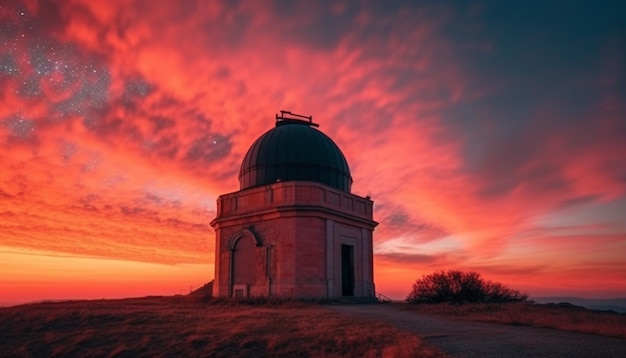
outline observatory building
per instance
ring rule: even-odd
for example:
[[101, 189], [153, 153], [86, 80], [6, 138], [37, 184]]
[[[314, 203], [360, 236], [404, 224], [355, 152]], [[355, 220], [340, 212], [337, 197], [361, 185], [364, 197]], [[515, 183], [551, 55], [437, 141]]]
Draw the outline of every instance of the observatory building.
[[377, 222], [373, 221], [373, 201], [351, 193], [352, 179], [347, 161], [338, 146], [313, 123], [312, 118], [281, 111], [276, 117], [275, 126], [257, 139], [244, 157], [239, 174], [240, 190], [217, 198], [217, 216], [211, 223], [216, 232], [215, 259], [215, 278], [212, 295], [226, 297], [247, 297], [272, 296], [297, 298], [338, 299], [348, 296], [357, 297], [374, 297], [372, 235]]

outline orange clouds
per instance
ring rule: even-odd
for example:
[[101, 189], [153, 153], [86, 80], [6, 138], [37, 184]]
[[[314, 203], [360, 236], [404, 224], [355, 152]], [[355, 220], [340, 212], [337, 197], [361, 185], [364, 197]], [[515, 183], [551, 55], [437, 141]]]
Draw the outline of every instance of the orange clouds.
[[[513, 41], [502, 40], [484, 11], [460, 5], [294, 2], [166, 2], [155, 5], [84, 1], [49, 2], [29, 1], [0, 7], [0, 20], [7, 26], [0, 36], [0, 150], [0, 245], [11, 249], [134, 262], [185, 265], [212, 264], [214, 234], [209, 226], [217, 195], [236, 190], [240, 162], [251, 143], [273, 125], [273, 114], [282, 108], [311, 115], [340, 147], [351, 165], [355, 194], [372, 196], [380, 225], [375, 232], [378, 289], [399, 299], [419, 274], [454, 267], [474, 269], [539, 291], [556, 279], [578, 288], [618, 285], [626, 293], [624, 282], [603, 263], [615, 263], [613, 252], [624, 253], [626, 230], [617, 218], [606, 219], [613, 242], [596, 229], [581, 231], [573, 221], [567, 224], [580, 240], [571, 248], [541, 220], [552, 215], [571, 219], [568, 208], [622, 208], [625, 200], [623, 122], [625, 102], [618, 94], [624, 83], [623, 68], [607, 66], [614, 77], [593, 61], [614, 64], [621, 54], [609, 46], [583, 66], [595, 79], [577, 78], [579, 71], [560, 64], [567, 80], [562, 87], [534, 77], [532, 57], [510, 52]], [[38, 265], [43, 276], [53, 263], [43, 260]], [[11, 264], [13, 275], [22, 270], [16, 258]], [[599, 219], [584, 215], [584, 224], [597, 224]], [[540, 288], [532, 278], [539, 273], [545, 277]], [[63, 282], [63, 275], [49, 276], [50, 282]], [[99, 276], [104, 270], [98, 265], [89, 272]], [[592, 272], [586, 280], [577, 279], [584, 270]], [[550, 67], [547, 77], [560, 73]], [[590, 253], [588, 264], [579, 259]]]

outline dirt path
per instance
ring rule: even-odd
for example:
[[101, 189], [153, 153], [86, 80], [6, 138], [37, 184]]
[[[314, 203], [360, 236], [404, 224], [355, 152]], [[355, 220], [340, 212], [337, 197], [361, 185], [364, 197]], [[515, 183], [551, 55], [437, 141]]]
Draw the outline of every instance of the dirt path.
[[423, 337], [425, 341], [439, 348], [446, 353], [456, 357], [626, 357], [626, 339], [612, 338], [540, 328], [494, 324], [490, 323], [468, 322], [451, 320], [434, 316], [399, 310], [392, 305], [380, 304], [371, 305], [340, 305], [328, 306], [328, 309], [350, 315], [356, 315], [390, 323], [401, 329], [413, 332]]

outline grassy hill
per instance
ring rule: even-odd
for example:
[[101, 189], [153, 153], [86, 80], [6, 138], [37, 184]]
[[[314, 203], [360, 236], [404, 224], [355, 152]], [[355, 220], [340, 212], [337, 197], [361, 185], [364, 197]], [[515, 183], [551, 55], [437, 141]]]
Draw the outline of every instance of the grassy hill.
[[537, 297], [532, 300], [538, 303], [560, 303], [564, 302], [594, 310], [609, 310], [621, 313], [626, 313], [626, 298], [602, 299], [586, 299], [574, 297]]
[[413, 311], [424, 314], [432, 314], [454, 319], [515, 325], [522, 325], [545, 328], [611, 337], [626, 338], [626, 314], [609, 311], [590, 310], [580, 306], [573, 305], [569, 303], [557, 303], [540, 304], [529, 302], [513, 302], [511, 303], [472, 304], [457, 305], [443, 304], [427, 305], [399, 304], [397, 308]]
[[419, 337], [380, 323], [337, 316], [318, 305], [298, 303], [267, 303], [260, 305], [235, 303], [230, 301], [208, 300], [202, 296], [187, 296], [135, 298], [131, 299], [55, 302], [24, 305], [0, 309], [0, 353], [10, 356], [88, 356], [92, 357], [127, 356], [205, 356], [222, 357], [245, 356], [288, 356], [415, 357], [443, 357], [439, 351], [423, 343]]

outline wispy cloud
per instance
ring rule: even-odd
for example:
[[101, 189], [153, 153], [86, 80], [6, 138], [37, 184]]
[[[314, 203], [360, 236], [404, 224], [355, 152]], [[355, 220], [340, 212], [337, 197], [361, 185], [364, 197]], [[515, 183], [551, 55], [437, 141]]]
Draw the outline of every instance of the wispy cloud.
[[[378, 287], [399, 292], [420, 273], [448, 267], [477, 268], [525, 284], [536, 274], [577, 282], [568, 270], [590, 269], [600, 282], [624, 283], [601, 263], [614, 262], [611, 250], [623, 253], [626, 233], [616, 218], [589, 221], [613, 227], [610, 235], [598, 226], [568, 227], [567, 236], [576, 238], [570, 247], [563, 233], [537, 223], [555, 213], [569, 219], [569, 209], [602, 207], [613, 213], [626, 199], [624, 82], [623, 22], [603, 6], [587, 9], [597, 15], [585, 30], [585, 38], [552, 29], [561, 12], [547, 5], [532, 25], [518, 16], [533, 6], [520, 4], [514, 14], [496, 4], [328, 2], [165, 2], [153, 7], [140, 2], [117, 3], [84, 1], [47, 2], [27, 1], [2, 5], [0, 43], [0, 244], [8, 247], [127, 260], [172, 264], [212, 262], [214, 237], [208, 224], [214, 216], [217, 195], [236, 190], [239, 164], [251, 143], [272, 126], [273, 113], [282, 108], [313, 114], [321, 129], [337, 142], [351, 165], [355, 194], [372, 196], [379, 225], [375, 233]], [[562, 26], [575, 34], [582, 31], [575, 22], [564, 21]], [[390, 278], [393, 270], [406, 272], [405, 283]], [[571, 19], [585, 17], [585, 9], [572, 8]], [[591, 251], [589, 265], [575, 264]]]

